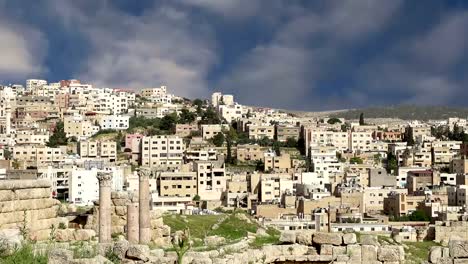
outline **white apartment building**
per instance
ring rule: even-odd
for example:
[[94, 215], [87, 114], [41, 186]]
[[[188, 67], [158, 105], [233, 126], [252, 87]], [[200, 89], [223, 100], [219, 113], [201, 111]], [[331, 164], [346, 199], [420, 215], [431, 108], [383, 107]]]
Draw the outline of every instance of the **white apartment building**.
[[336, 173], [343, 172], [343, 163], [339, 162], [336, 156], [337, 151], [335, 147], [329, 146], [315, 146], [310, 148], [310, 153], [311, 161], [313, 165], [315, 172], [322, 177], [328, 179], [331, 175]]
[[128, 129], [129, 125], [129, 116], [117, 115], [108, 115], [101, 117], [101, 118], [99, 122], [101, 129], [108, 129], [123, 130]]
[[29, 91], [33, 90], [36, 86], [37, 87], [44, 85], [47, 85], [47, 81], [46, 80], [34, 79], [30, 79], [26, 80], [26, 90]]
[[249, 138], [259, 140], [265, 138], [265, 137], [269, 139], [274, 139], [275, 131], [275, 130], [274, 126], [270, 125], [259, 125], [261, 126], [249, 124], [247, 126], [247, 130]]
[[405, 188], [407, 183], [408, 172], [413, 171], [426, 171], [432, 169], [429, 167], [399, 167], [398, 169], [397, 182], [397, 186], [400, 187]]
[[[349, 143], [350, 137], [348, 132], [344, 132], [326, 131], [308, 128], [305, 131], [305, 143], [307, 147], [314, 146], [334, 146], [339, 152], [343, 152], [347, 151], [350, 147], [350, 141]], [[309, 148], [307, 148], [306, 150], [308, 155]]]
[[97, 173], [102, 171], [103, 172], [108, 172], [112, 173], [112, 185], [111, 187], [113, 191], [123, 191], [124, 180], [123, 171], [120, 167], [109, 167], [102, 170], [95, 168], [88, 169], [80, 168], [74, 168], [71, 172], [69, 179], [69, 202], [80, 205], [92, 205], [94, 201], [99, 200], [99, 184], [97, 178]]
[[15, 136], [15, 140], [16, 144], [34, 144], [45, 145], [49, 140], [49, 135], [48, 131], [43, 133], [39, 133], [35, 134], [26, 133], [16, 134]]
[[351, 140], [350, 138], [351, 145], [350, 143], [351, 148], [350, 149], [355, 152], [358, 151], [362, 152], [366, 152], [370, 151], [372, 146], [371, 147], [372, 140], [373, 142], [372, 132], [351, 132]]
[[214, 92], [216, 93], [213, 93], [211, 98], [211, 102], [214, 107], [217, 107], [221, 105], [227, 105], [229, 106], [234, 105], [234, 96], [232, 95], [223, 95], [223, 94], [219, 92]]
[[144, 137], [141, 141], [141, 165], [149, 167], [178, 168], [183, 162], [183, 158], [185, 149], [185, 145], [182, 138], [175, 136], [154, 136], [150, 137]]
[[235, 104], [233, 105], [221, 105], [218, 107], [220, 115], [229, 123], [230, 123], [237, 120], [242, 117], [243, 111], [243, 106], [241, 105]]
[[216, 161], [195, 161], [193, 164], [193, 169], [197, 174], [197, 192], [201, 199], [202, 200], [214, 200], [216, 201], [221, 200], [223, 192], [226, 190], [226, 178], [224, 160], [218, 160]]

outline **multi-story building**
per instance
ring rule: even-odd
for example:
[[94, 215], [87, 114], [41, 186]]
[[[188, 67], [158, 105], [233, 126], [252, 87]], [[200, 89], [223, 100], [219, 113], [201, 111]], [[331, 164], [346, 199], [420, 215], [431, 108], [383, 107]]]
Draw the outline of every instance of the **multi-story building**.
[[247, 126], [247, 130], [249, 138], [259, 140], [264, 138], [273, 139], [274, 139], [275, 131], [274, 126], [268, 125], [254, 125], [248, 124]]
[[457, 186], [452, 186], [447, 188], [448, 201], [448, 205], [451, 206], [466, 206], [468, 203], [468, 186], [466, 185], [461, 185]]
[[289, 174], [262, 174], [260, 178], [260, 200], [262, 203], [271, 202], [281, 202], [283, 195], [288, 193], [293, 195], [294, 191], [294, 182]]
[[273, 153], [271, 153], [273, 155], [269, 155], [270, 153], [266, 153], [264, 156], [264, 170], [266, 171], [281, 172], [288, 172], [291, 168], [291, 162], [290, 155], [286, 153], [284, 153], [279, 156], [278, 156]]
[[106, 172], [112, 174], [112, 184], [111, 188], [115, 191], [122, 191], [123, 185], [123, 172], [121, 168], [115, 167], [111, 167], [109, 168], [105, 168], [101, 170], [96, 168], [92, 168], [88, 169], [84, 168], [74, 168], [71, 172], [69, 179], [69, 202], [80, 205], [92, 205], [94, 201], [99, 201], [99, 185], [97, 177], [98, 172]]
[[350, 147], [350, 141], [349, 143], [350, 137], [348, 132], [340, 132], [319, 130], [316, 128], [304, 128], [304, 137], [306, 149], [306, 153], [308, 156], [310, 146], [334, 146], [339, 152], [343, 152], [347, 151]]
[[110, 129], [123, 130], [128, 129], [129, 125], [129, 116], [106, 115], [101, 118], [99, 123], [101, 127], [101, 129]]
[[468, 174], [468, 159], [465, 159], [465, 156], [462, 157], [464, 158], [452, 159], [451, 164], [451, 169], [453, 173], [460, 174]]
[[99, 131], [99, 126], [97, 126], [90, 120], [86, 120], [83, 116], [79, 115], [80, 116], [68, 116], [64, 118], [64, 130], [68, 138], [69, 137], [75, 137], [79, 140], [85, 139], [91, 136]]
[[373, 140], [372, 136], [372, 132], [351, 132], [350, 148], [353, 152], [354, 151], [366, 152], [371, 150], [371, 144]]
[[64, 162], [65, 152], [61, 147], [53, 148], [37, 145], [17, 145], [12, 148], [12, 153], [13, 159], [16, 159], [26, 165], [35, 166], [56, 163]]
[[193, 169], [197, 174], [197, 178], [198, 194], [202, 200], [214, 200], [218, 201], [222, 200], [222, 195], [226, 188], [226, 180], [224, 160], [221, 159], [216, 161], [195, 161], [193, 164]]
[[388, 193], [388, 197], [384, 198], [384, 210], [385, 214], [392, 216], [397, 217], [408, 215], [417, 210], [418, 206], [425, 201], [425, 195], [417, 196], [410, 196], [405, 193], [395, 192]]
[[259, 160], [262, 160], [265, 152], [267, 149], [256, 144], [248, 145], [250, 144], [246, 144], [244, 145], [238, 145], [237, 148], [237, 161], [242, 162], [247, 162]]
[[207, 140], [212, 138], [219, 133], [221, 133], [224, 131], [228, 131], [229, 129], [229, 125], [222, 125], [216, 124], [214, 125], [201, 125], [202, 136], [204, 140]]
[[177, 171], [175, 172], [161, 172], [157, 177], [157, 184], [158, 192], [160, 197], [186, 197], [193, 198], [197, 193], [197, 172], [181, 172]]
[[78, 152], [81, 158], [91, 158], [106, 159], [110, 162], [115, 162], [117, 158], [117, 143], [114, 141], [80, 141], [78, 147]]
[[236, 104], [232, 105], [219, 105], [218, 110], [222, 118], [223, 117], [228, 122], [230, 123], [237, 120], [242, 117], [243, 111], [243, 106], [241, 105]]
[[300, 127], [296, 126], [290, 126], [280, 125], [276, 125], [275, 128], [275, 137], [277, 141], [284, 142], [289, 138], [293, 138], [293, 139], [297, 140], [299, 139], [300, 131], [301, 131]]
[[185, 149], [185, 145], [182, 138], [175, 136], [157, 136], [147, 137], [145, 136], [141, 141], [141, 160], [140, 164], [143, 166], [153, 167], [172, 168], [176, 168], [180, 166], [183, 162], [183, 158]]
[[43, 85], [47, 85], [47, 81], [46, 80], [34, 79], [30, 79], [26, 80], [26, 90], [29, 91], [33, 90], [34, 88], [39, 87]]
[[192, 133], [200, 131], [197, 124], [176, 124], [175, 127], [175, 135], [179, 136], [180, 137], [187, 137], [191, 135], [192, 135]]

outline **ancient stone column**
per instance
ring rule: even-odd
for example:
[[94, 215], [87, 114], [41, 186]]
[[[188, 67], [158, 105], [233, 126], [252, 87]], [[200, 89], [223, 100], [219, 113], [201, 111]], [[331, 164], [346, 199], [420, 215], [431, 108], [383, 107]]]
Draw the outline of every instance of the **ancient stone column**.
[[111, 191], [112, 177], [111, 173], [98, 172], [97, 176], [99, 183], [99, 243], [108, 243], [112, 242], [111, 235]]
[[127, 239], [130, 243], [137, 244], [139, 243], [139, 211], [138, 213], [139, 208], [138, 203], [132, 203], [127, 205]]
[[149, 176], [151, 175], [151, 171], [148, 169], [141, 169], [138, 174], [139, 176], [139, 244], [148, 244], [151, 240], [151, 233], [150, 212], [150, 203], [149, 180]]

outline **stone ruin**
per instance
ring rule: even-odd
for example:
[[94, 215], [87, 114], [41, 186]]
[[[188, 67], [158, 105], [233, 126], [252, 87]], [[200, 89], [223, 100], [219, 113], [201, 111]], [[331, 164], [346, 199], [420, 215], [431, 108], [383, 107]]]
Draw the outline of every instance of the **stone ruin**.
[[51, 182], [47, 180], [2, 180], [0, 183], [0, 229], [1, 233], [18, 233], [33, 241], [40, 241], [49, 239], [54, 232], [54, 229], [68, 225], [68, 220], [62, 217], [58, 217], [58, 212], [61, 204], [58, 200], [51, 198]]
[[457, 264], [468, 263], [468, 241], [464, 240], [452, 240], [448, 243], [448, 247], [435, 246], [430, 249], [429, 256], [429, 260], [428, 258], [429, 263], [440, 264]]
[[[323, 264], [327, 263], [342, 264], [357, 264], [361, 263], [376, 264], [389, 264], [404, 263], [405, 255], [403, 245], [380, 245], [376, 236], [368, 235], [362, 235], [359, 244], [355, 233], [316, 233], [306, 230], [297, 231], [284, 231], [280, 237], [281, 245], [266, 245], [259, 249], [254, 249], [250, 245], [251, 240], [245, 239], [235, 244], [227, 245], [203, 252], [191, 251], [187, 252], [183, 259], [183, 264], [237, 264], [298, 263]], [[161, 249], [151, 249], [146, 245], [134, 245], [123, 239], [113, 244], [112, 251], [124, 263], [144, 263], [175, 264], [177, 259], [176, 252], [170, 251], [165, 252]], [[72, 259], [70, 253], [65, 250], [56, 250], [49, 254], [50, 263], [81, 263]], [[102, 257], [99, 257], [86, 263], [101, 263]]]

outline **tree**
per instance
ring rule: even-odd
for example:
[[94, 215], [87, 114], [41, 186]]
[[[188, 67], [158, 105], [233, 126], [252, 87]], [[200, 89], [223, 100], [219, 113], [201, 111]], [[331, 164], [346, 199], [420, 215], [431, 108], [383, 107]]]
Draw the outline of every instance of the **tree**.
[[218, 114], [213, 107], [210, 106], [202, 113], [201, 124], [217, 124], [221, 123], [221, 119]]
[[411, 221], [430, 221], [430, 217], [427, 215], [425, 211], [421, 210], [416, 210], [410, 214], [409, 219]]
[[297, 148], [298, 146], [298, 141], [294, 138], [291, 137], [287, 138], [287, 139], [285, 143], [285, 146], [289, 148]]
[[160, 128], [162, 130], [168, 130], [168, 131], [173, 129], [177, 123], [178, 119], [177, 115], [175, 113], [171, 113], [173, 114], [166, 115], [161, 119]]
[[389, 172], [396, 171], [398, 167], [398, 162], [395, 155], [392, 152], [388, 152], [387, 155], [387, 171]]
[[201, 198], [197, 193], [193, 198], [192, 200], [195, 201], [200, 201]]
[[407, 142], [407, 146], [414, 146], [415, 144], [414, 136], [413, 133], [413, 129], [411, 127], [407, 127], [403, 136], [403, 141], [406, 142]]
[[342, 123], [341, 120], [335, 117], [329, 119], [328, 118], [327, 123], [330, 124]]
[[5, 148], [4, 151], [4, 157], [6, 160], [10, 160], [12, 157], [12, 153], [9, 149]]
[[192, 112], [190, 112], [187, 108], [183, 108], [181, 111], [179, 118], [179, 123], [185, 124], [189, 124], [195, 121], [196, 117], [196, 114]]
[[265, 168], [264, 163], [262, 160], [257, 160], [256, 162], [256, 166], [255, 170], [258, 171], [264, 171]]
[[280, 146], [281, 146], [279, 142], [278, 141], [274, 141], [273, 143], [273, 147], [272, 145], [274, 151], [276, 155], [276, 156], [280, 156], [281, 154]]
[[47, 146], [50, 147], [56, 147], [62, 145], [67, 145], [67, 139], [66, 134], [64, 131], [64, 123], [60, 121], [58, 122], [57, 122], [52, 135], [49, 137], [49, 141], [47, 142]]
[[215, 146], [220, 147], [224, 144], [225, 138], [224, 133], [221, 132], [217, 134], [212, 138], [212, 142]]
[[365, 113], [361, 113], [359, 119], [359, 125], [365, 125], [364, 114]]
[[202, 111], [203, 101], [200, 99], [196, 99], [193, 101], [193, 105], [197, 106], [196, 107], [196, 112], [198, 116], [201, 116], [202, 115]]
[[353, 164], [363, 164], [363, 162], [362, 158], [358, 157], [354, 157], [350, 158], [350, 163]]

